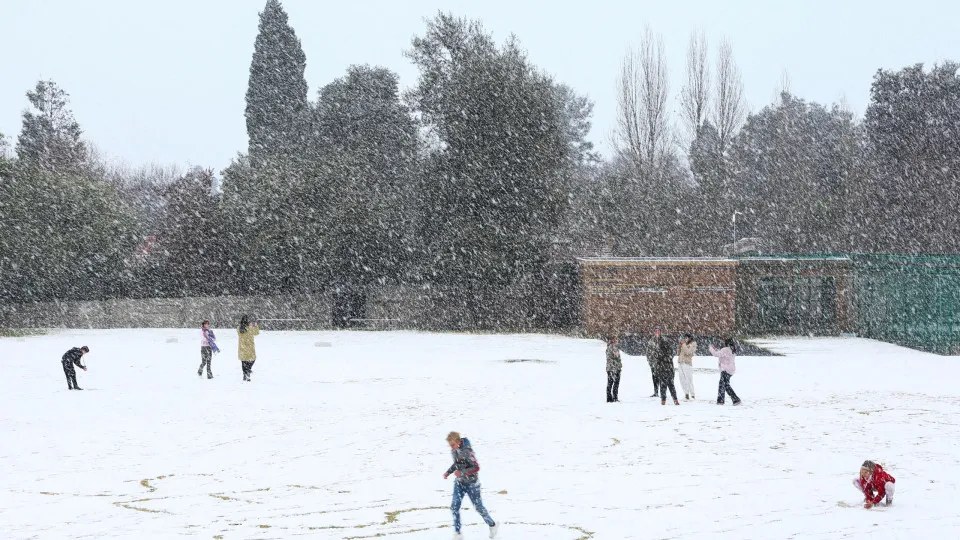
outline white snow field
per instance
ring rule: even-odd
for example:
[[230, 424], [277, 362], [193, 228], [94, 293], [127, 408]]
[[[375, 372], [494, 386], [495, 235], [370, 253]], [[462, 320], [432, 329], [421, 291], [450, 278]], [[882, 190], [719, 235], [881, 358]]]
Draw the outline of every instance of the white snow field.
[[[510, 540], [960, 538], [960, 357], [941, 357], [862, 339], [782, 339], [763, 342], [786, 356], [740, 358], [733, 384], [745, 406], [714, 405], [718, 377], [713, 357], [696, 358], [697, 401], [676, 406], [653, 398], [645, 358], [625, 356], [620, 403], [605, 404], [604, 345], [599, 341], [540, 335], [473, 335], [400, 332], [263, 332], [257, 339], [258, 358], [251, 383], [242, 383], [234, 329], [217, 330], [223, 353], [214, 356], [214, 380], [198, 377], [199, 330], [56, 331], [45, 336], [0, 339], [0, 416], [3, 438], [0, 447], [0, 538], [197, 538], [448, 539], [453, 535], [449, 508], [452, 480], [441, 479], [451, 460], [445, 434], [456, 429], [471, 439], [480, 462], [484, 502], [502, 527], [499, 538]], [[894, 506], [866, 510], [851, 483], [864, 459], [878, 460], [898, 479]], [[68, 391], [59, 358], [70, 347], [86, 344], [89, 371], [77, 373], [83, 392]], [[467, 500], [463, 509], [465, 539], [487, 538], [488, 530]]]

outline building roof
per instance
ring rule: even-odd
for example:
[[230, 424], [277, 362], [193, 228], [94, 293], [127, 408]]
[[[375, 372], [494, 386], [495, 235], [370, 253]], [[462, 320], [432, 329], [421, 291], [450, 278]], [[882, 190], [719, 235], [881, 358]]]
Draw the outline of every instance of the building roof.
[[749, 256], [728, 258], [722, 257], [578, 257], [577, 262], [592, 264], [611, 265], [643, 263], [670, 264], [734, 264], [742, 262], [789, 262], [812, 261], [852, 261], [852, 257], [845, 255], [773, 255], [761, 256]]
[[851, 261], [852, 259], [847, 256], [817, 256], [791, 255], [789, 256], [748, 256], [739, 258], [740, 261], [776, 261], [780, 262], [801, 261]]
[[708, 265], [729, 265], [738, 263], [736, 259], [728, 258], [686, 257], [581, 257], [576, 260], [581, 263], [603, 265], [627, 265], [640, 263], [653, 264], [699, 265], [703, 264]]

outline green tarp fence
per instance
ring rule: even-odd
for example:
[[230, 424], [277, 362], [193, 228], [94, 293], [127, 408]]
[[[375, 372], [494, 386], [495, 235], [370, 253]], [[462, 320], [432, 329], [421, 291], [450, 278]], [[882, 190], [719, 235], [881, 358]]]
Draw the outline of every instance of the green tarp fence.
[[856, 333], [863, 337], [872, 338], [938, 354], [960, 355], [960, 256], [923, 256], [855, 254], [850, 256], [854, 263], [853, 291]]

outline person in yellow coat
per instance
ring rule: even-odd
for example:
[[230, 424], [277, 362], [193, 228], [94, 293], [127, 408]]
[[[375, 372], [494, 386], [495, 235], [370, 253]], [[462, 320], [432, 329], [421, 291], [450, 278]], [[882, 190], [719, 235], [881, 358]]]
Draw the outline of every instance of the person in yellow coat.
[[252, 367], [256, 360], [256, 354], [254, 338], [258, 335], [260, 330], [257, 322], [251, 322], [247, 315], [242, 315], [238, 329], [239, 342], [238, 347], [238, 357], [241, 362], [244, 381], [251, 381]]

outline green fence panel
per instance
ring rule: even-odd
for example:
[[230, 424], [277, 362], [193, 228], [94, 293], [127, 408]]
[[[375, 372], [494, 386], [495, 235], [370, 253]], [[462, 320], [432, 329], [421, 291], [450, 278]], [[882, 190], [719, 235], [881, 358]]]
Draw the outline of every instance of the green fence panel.
[[871, 255], [858, 254], [850, 256], [854, 262], [853, 289], [856, 327], [859, 335], [940, 354], [960, 354], [960, 320], [957, 315], [960, 302], [960, 257], [942, 256]]

